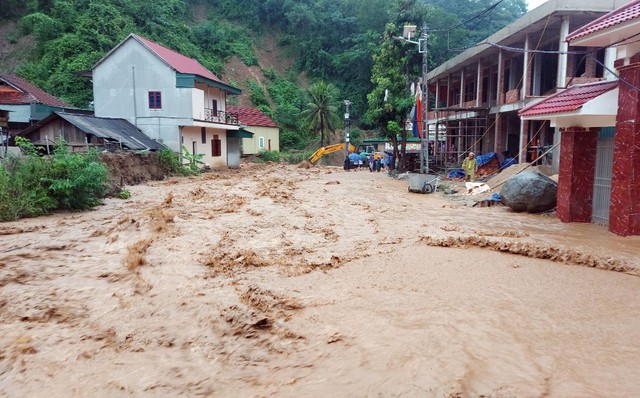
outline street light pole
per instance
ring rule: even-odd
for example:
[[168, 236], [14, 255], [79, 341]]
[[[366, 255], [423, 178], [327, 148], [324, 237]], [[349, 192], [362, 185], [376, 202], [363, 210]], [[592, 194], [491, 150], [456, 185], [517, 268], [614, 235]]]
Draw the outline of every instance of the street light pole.
[[418, 44], [418, 51], [422, 56], [421, 100], [422, 109], [416, 109], [416, 112], [421, 112], [422, 133], [420, 137], [421, 144], [420, 157], [420, 172], [428, 175], [429, 169], [429, 152], [428, 105], [428, 86], [427, 82], [428, 68], [428, 49], [427, 45], [428, 31], [427, 21], [423, 21], [421, 29], [421, 35], [418, 41], [411, 40], [411, 36], [416, 30], [416, 25], [405, 25], [403, 31], [403, 37], [398, 39], [414, 44]]
[[419, 41], [419, 52], [422, 53], [422, 111], [422, 125], [421, 148], [421, 172], [427, 174], [429, 173], [429, 147], [428, 108], [428, 84], [427, 79], [428, 71], [427, 26], [426, 20], [424, 21], [422, 27], [421, 37]]
[[348, 100], [344, 100], [344, 104], [346, 108], [346, 111], [344, 115], [345, 138], [345, 155], [347, 158], [349, 154], [350, 134], [350, 124], [349, 111], [349, 107], [352, 103]]

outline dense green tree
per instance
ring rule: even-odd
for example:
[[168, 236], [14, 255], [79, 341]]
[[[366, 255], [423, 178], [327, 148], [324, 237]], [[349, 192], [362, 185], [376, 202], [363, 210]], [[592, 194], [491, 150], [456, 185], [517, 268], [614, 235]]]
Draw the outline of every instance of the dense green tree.
[[306, 109], [302, 113], [310, 128], [319, 135], [320, 147], [325, 146], [325, 132], [333, 132], [341, 121], [337, 113], [338, 109], [336, 105], [337, 89], [332, 85], [321, 81], [311, 85], [307, 91], [309, 97], [309, 101], [306, 105]]
[[[484, 14], [498, 0], [166, 0], [159, 1], [133, 0], [4, 0], [0, 17], [16, 18], [22, 16], [21, 25], [23, 34], [32, 34], [37, 46], [30, 59], [20, 65], [19, 74], [74, 105], [86, 107], [92, 99], [91, 81], [78, 72], [86, 71], [110, 49], [133, 31], [199, 61], [216, 74], [224, 74], [224, 63], [234, 55], [247, 65], [259, 65], [253, 48], [260, 45], [260, 38], [266, 31], [276, 36], [281, 46], [296, 59], [291, 76], [268, 76], [269, 81], [263, 82], [265, 98], [258, 105], [278, 122], [285, 137], [284, 141], [303, 149], [311, 139], [299, 116], [306, 103], [297, 77], [301, 72], [312, 81], [318, 79], [332, 83], [343, 96], [334, 100], [350, 99], [353, 104], [352, 111], [354, 124], [363, 123], [361, 117], [371, 104], [366, 96], [379, 86], [378, 78], [372, 79], [375, 53], [380, 58], [380, 43], [387, 21], [399, 27], [406, 23], [420, 25], [425, 20], [434, 31], [429, 33], [429, 63], [431, 69], [457, 53], [457, 49], [472, 45], [523, 14], [525, 10], [524, 0], [504, 0]], [[407, 46], [400, 74], [407, 80], [414, 80], [420, 73], [421, 58], [414, 47]]]
[[[407, 116], [415, 102], [408, 87], [408, 80], [405, 72], [408, 60], [406, 44], [401, 41], [394, 39], [398, 34], [399, 27], [391, 23], [386, 26], [379, 49], [374, 56], [374, 64], [371, 79], [375, 87], [368, 95], [368, 109], [366, 116], [368, 122], [378, 126], [383, 136], [389, 139], [394, 147], [394, 157], [399, 160], [398, 168], [403, 171], [405, 167], [405, 153], [407, 133], [404, 127]], [[398, 152], [398, 135], [402, 143], [402, 152]]]

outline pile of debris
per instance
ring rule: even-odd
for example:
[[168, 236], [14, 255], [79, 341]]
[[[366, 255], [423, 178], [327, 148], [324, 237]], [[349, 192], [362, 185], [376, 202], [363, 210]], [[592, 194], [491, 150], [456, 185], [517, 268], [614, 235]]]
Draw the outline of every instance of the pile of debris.
[[545, 165], [533, 166], [529, 163], [510, 165], [486, 181], [470, 182], [465, 182], [465, 189], [466, 195], [472, 195], [476, 199], [467, 204], [476, 207], [485, 207], [499, 205], [505, 205], [517, 212], [525, 211], [533, 213], [549, 211], [555, 208], [557, 195], [557, 175], [553, 175], [550, 167]]

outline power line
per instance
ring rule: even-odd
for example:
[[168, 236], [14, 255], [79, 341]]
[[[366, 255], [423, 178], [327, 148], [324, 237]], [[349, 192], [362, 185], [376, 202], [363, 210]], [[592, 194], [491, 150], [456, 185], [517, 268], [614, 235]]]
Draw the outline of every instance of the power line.
[[618, 74], [596, 58], [595, 57], [595, 61], [614, 76], [620, 81], [624, 83], [630, 87], [634, 90], [638, 92], [640, 92], [640, 87], [635, 86], [634, 84], [630, 82], [623, 78]]
[[459, 23], [459, 24], [447, 29], [446, 31], [450, 31], [464, 25], [465, 24], [488, 14], [495, 9], [498, 5], [504, 1], [505, 0], [499, 0], [499, 1], [481, 11], [477, 14]]
[[[500, 0], [495, 3], [487, 7], [481, 11], [452, 27], [446, 29], [434, 30], [430, 30], [430, 32], [447, 32], [447, 51], [458, 51], [466, 49], [466, 48], [451, 48], [450, 45], [450, 39], [451, 31], [464, 25], [474, 20], [485, 16], [492, 12], [497, 6], [501, 4], [505, 0]], [[467, 48], [469, 48], [474, 47], [472, 46]]]
[[515, 47], [506, 46], [495, 43], [485, 41], [480, 43], [475, 46], [484, 45], [490, 45], [488, 46], [499, 48], [507, 51], [523, 53], [526, 52], [531, 53], [554, 54], [566, 54], [585, 55], [590, 53], [587, 51], [566, 51], [566, 52], [554, 50], [534, 50]]

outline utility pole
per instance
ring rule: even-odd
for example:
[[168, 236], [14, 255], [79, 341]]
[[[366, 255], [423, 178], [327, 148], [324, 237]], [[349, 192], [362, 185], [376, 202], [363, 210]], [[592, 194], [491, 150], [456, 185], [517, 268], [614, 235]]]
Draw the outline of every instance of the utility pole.
[[344, 104], [346, 108], [346, 111], [344, 115], [345, 138], [345, 155], [347, 158], [349, 154], [350, 134], [350, 124], [349, 111], [349, 107], [352, 103], [348, 100], [344, 100]]
[[428, 103], [429, 99], [428, 92], [428, 83], [427, 79], [428, 71], [428, 57], [427, 40], [428, 36], [427, 31], [427, 24], [424, 20], [422, 27], [421, 35], [418, 46], [419, 50], [422, 55], [422, 118], [421, 152], [421, 172], [427, 174], [429, 173], [429, 145], [428, 110]]
[[421, 145], [420, 156], [420, 172], [428, 175], [429, 169], [429, 149], [428, 144], [429, 140], [428, 121], [428, 86], [427, 82], [428, 66], [428, 47], [427, 49], [428, 27], [425, 19], [422, 25], [420, 38], [416, 41], [411, 39], [417, 28], [415, 25], [405, 25], [403, 31], [403, 36], [397, 39], [405, 41], [409, 43], [418, 45], [418, 51], [422, 56], [422, 60], [421, 97], [421, 103], [422, 109], [416, 109], [416, 112], [421, 112], [421, 116], [422, 132], [420, 136]]

